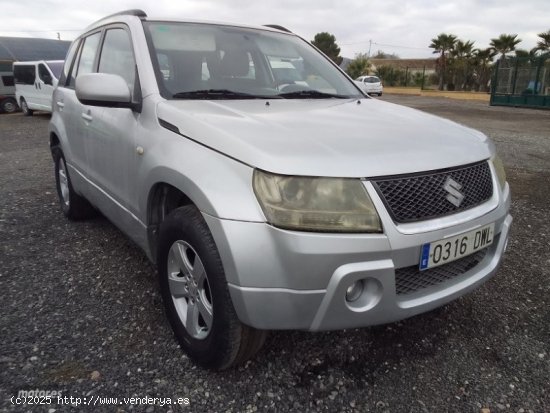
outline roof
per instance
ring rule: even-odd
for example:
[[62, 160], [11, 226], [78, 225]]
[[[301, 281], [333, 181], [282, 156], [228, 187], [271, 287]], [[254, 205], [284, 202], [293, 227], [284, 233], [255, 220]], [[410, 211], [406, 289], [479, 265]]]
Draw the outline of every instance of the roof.
[[283, 33], [295, 35], [292, 31], [282, 26], [275, 24], [266, 24], [262, 26], [236, 23], [232, 22], [214, 21], [199, 19], [193, 19], [173, 17], [152, 17], [147, 15], [144, 11], [137, 9], [133, 9], [115, 13], [102, 18], [90, 24], [83, 30], [83, 34], [98, 27], [113, 23], [122, 22], [128, 23], [133, 20], [138, 19], [144, 21], [174, 23], [191, 23], [237, 27], [242, 28], [260, 30]]
[[64, 60], [71, 42], [58, 40], [37, 38], [9, 37], [0, 37], [0, 60], [15, 61], [57, 60]]

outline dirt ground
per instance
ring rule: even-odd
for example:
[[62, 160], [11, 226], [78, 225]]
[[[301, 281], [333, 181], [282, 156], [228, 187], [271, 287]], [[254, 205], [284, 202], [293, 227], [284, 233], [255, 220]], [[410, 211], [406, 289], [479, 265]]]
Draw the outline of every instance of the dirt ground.
[[[393, 324], [357, 330], [322, 333], [292, 332], [273, 332], [261, 353], [245, 366], [216, 375], [195, 367], [178, 348], [164, 315], [153, 268], [143, 253], [102, 216], [86, 222], [69, 222], [61, 215], [55, 194], [53, 168], [48, 149], [47, 128], [49, 116], [0, 115], [0, 412], [44, 411], [177, 412], [436, 412], [550, 412], [550, 215], [547, 198], [550, 191], [550, 111], [492, 107], [480, 102], [387, 94], [382, 99], [427, 111], [484, 131], [494, 140], [506, 167], [513, 195], [512, 210], [514, 221], [507, 254], [497, 275], [476, 291], [440, 309]], [[188, 397], [190, 406], [117, 406], [74, 407], [55, 404], [36, 409], [12, 405], [8, 397], [33, 388], [62, 392], [67, 397]]]

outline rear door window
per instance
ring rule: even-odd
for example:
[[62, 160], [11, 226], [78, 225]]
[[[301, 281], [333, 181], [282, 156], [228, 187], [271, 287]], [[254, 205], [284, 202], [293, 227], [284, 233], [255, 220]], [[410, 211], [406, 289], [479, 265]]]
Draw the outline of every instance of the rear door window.
[[78, 41], [74, 41], [71, 46], [66, 57], [62, 71], [60, 75], [59, 82], [60, 85], [67, 85], [67, 79], [69, 78], [69, 74], [71, 69], [74, 65], [74, 61], [76, 60], [77, 52], [79, 50], [79, 46], [80, 42]]

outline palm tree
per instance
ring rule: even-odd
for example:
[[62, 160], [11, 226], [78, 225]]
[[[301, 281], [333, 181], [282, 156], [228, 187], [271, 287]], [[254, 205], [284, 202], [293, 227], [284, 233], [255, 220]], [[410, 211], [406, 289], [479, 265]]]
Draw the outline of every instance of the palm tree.
[[456, 43], [452, 54], [457, 57], [462, 58], [472, 57], [471, 56], [474, 50], [473, 48], [474, 42], [470, 41], [465, 42], [459, 39]]
[[465, 90], [467, 85], [471, 83], [472, 74], [470, 69], [474, 52], [474, 42], [458, 40], [450, 54], [456, 59], [455, 63], [456, 69], [453, 75], [453, 82], [456, 86], [458, 75], [461, 84], [460, 86], [461, 90]]
[[537, 46], [533, 49], [531, 49], [535, 52], [539, 51], [543, 54], [549, 52], [550, 52], [550, 28], [548, 31], [537, 34], [540, 39], [542, 39], [537, 42]]
[[477, 82], [481, 91], [488, 91], [488, 85], [491, 74], [491, 67], [493, 59], [496, 54], [493, 48], [488, 48], [484, 49], [475, 49], [473, 57], [474, 71], [477, 78]]
[[529, 59], [533, 60], [537, 57], [535, 49], [528, 50], [522, 49], [516, 49], [515, 52], [515, 56], [518, 58], [525, 59], [523, 60]]
[[443, 90], [444, 81], [446, 69], [446, 64], [447, 54], [452, 51], [457, 41], [457, 37], [451, 34], [440, 33], [436, 38], [431, 40], [429, 47], [434, 49], [433, 53], [440, 53], [440, 57], [438, 58], [439, 74], [439, 90]]
[[491, 39], [490, 45], [496, 52], [501, 54], [500, 60], [503, 61], [506, 59], [506, 54], [515, 50], [517, 44], [519, 44], [522, 40], [517, 38], [517, 34], [510, 35], [508, 34], [502, 34], [497, 38]]

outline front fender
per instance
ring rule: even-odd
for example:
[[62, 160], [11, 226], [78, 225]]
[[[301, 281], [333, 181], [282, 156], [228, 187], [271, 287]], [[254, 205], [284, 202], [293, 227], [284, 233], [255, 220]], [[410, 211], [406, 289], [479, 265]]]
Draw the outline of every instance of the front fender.
[[[265, 222], [265, 218], [253, 191], [252, 184], [253, 168], [201, 145], [187, 138], [164, 129], [156, 140], [157, 144], [149, 150], [148, 161], [144, 161], [141, 172], [145, 174], [144, 178], [138, 180], [145, 183], [139, 197], [139, 209], [145, 213], [148, 209], [150, 194], [157, 183], [166, 183], [176, 188], [185, 194], [197, 207], [201, 212], [218, 218], [254, 222]], [[147, 220], [146, 214], [143, 221]], [[150, 169], [147, 164], [151, 165]]]

